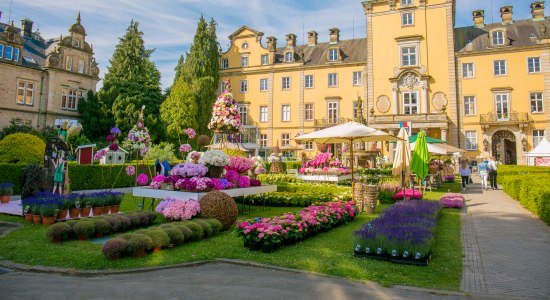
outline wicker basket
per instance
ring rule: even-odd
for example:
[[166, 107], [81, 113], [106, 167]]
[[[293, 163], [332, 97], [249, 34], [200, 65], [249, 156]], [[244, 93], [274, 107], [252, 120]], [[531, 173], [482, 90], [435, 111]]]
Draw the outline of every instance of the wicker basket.
[[221, 178], [223, 174], [224, 168], [225, 167], [215, 166], [210, 166], [206, 175], [207, 177], [214, 178]]

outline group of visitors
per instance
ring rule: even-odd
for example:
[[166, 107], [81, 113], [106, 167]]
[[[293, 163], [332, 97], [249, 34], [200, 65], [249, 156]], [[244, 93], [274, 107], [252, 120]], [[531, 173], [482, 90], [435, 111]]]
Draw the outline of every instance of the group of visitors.
[[[488, 181], [491, 189], [493, 190], [497, 189], [497, 175], [498, 163], [493, 156], [487, 159], [484, 159], [477, 163], [477, 172], [481, 180], [482, 189], [488, 190]], [[469, 188], [468, 185], [473, 182], [471, 178], [474, 162], [467, 159], [464, 159], [460, 161], [459, 172], [461, 176], [462, 186], [462, 190], [465, 190]]]

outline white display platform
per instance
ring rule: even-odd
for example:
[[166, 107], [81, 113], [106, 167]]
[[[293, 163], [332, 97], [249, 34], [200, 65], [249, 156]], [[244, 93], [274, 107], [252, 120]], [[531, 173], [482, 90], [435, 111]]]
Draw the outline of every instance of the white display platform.
[[[151, 198], [162, 199], [169, 196], [175, 198], [185, 200], [189, 199], [198, 200], [208, 193], [206, 192], [185, 192], [174, 190], [151, 189], [148, 187], [133, 187], [133, 196]], [[232, 197], [246, 196], [248, 195], [268, 193], [277, 191], [277, 185], [263, 185], [261, 186], [245, 188], [240, 188], [225, 190], [221, 191]]]
[[300, 180], [309, 181], [313, 181], [334, 182], [338, 182], [347, 180], [351, 180], [351, 174], [343, 175], [309, 175], [297, 174], [296, 179]]

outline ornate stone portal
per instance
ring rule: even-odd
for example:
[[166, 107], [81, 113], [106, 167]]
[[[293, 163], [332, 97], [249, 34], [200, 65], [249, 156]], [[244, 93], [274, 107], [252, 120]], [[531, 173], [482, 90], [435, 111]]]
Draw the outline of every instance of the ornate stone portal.
[[496, 160], [506, 164], [517, 164], [517, 153], [516, 136], [511, 132], [507, 130], [499, 130], [492, 135], [492, 155]]

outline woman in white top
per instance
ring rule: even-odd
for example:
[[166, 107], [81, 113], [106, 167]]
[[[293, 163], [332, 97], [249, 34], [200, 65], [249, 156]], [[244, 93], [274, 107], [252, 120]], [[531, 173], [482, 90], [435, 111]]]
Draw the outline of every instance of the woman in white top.
[[461, 176], [462, 185], [462, 189], [465, 190], [467, 187], [469, 181], [469, 177], [471, 173], [471, 171], [468, 164], [467, 164], [465, 160], [463, 160], [459, 168], [459, 172]]

